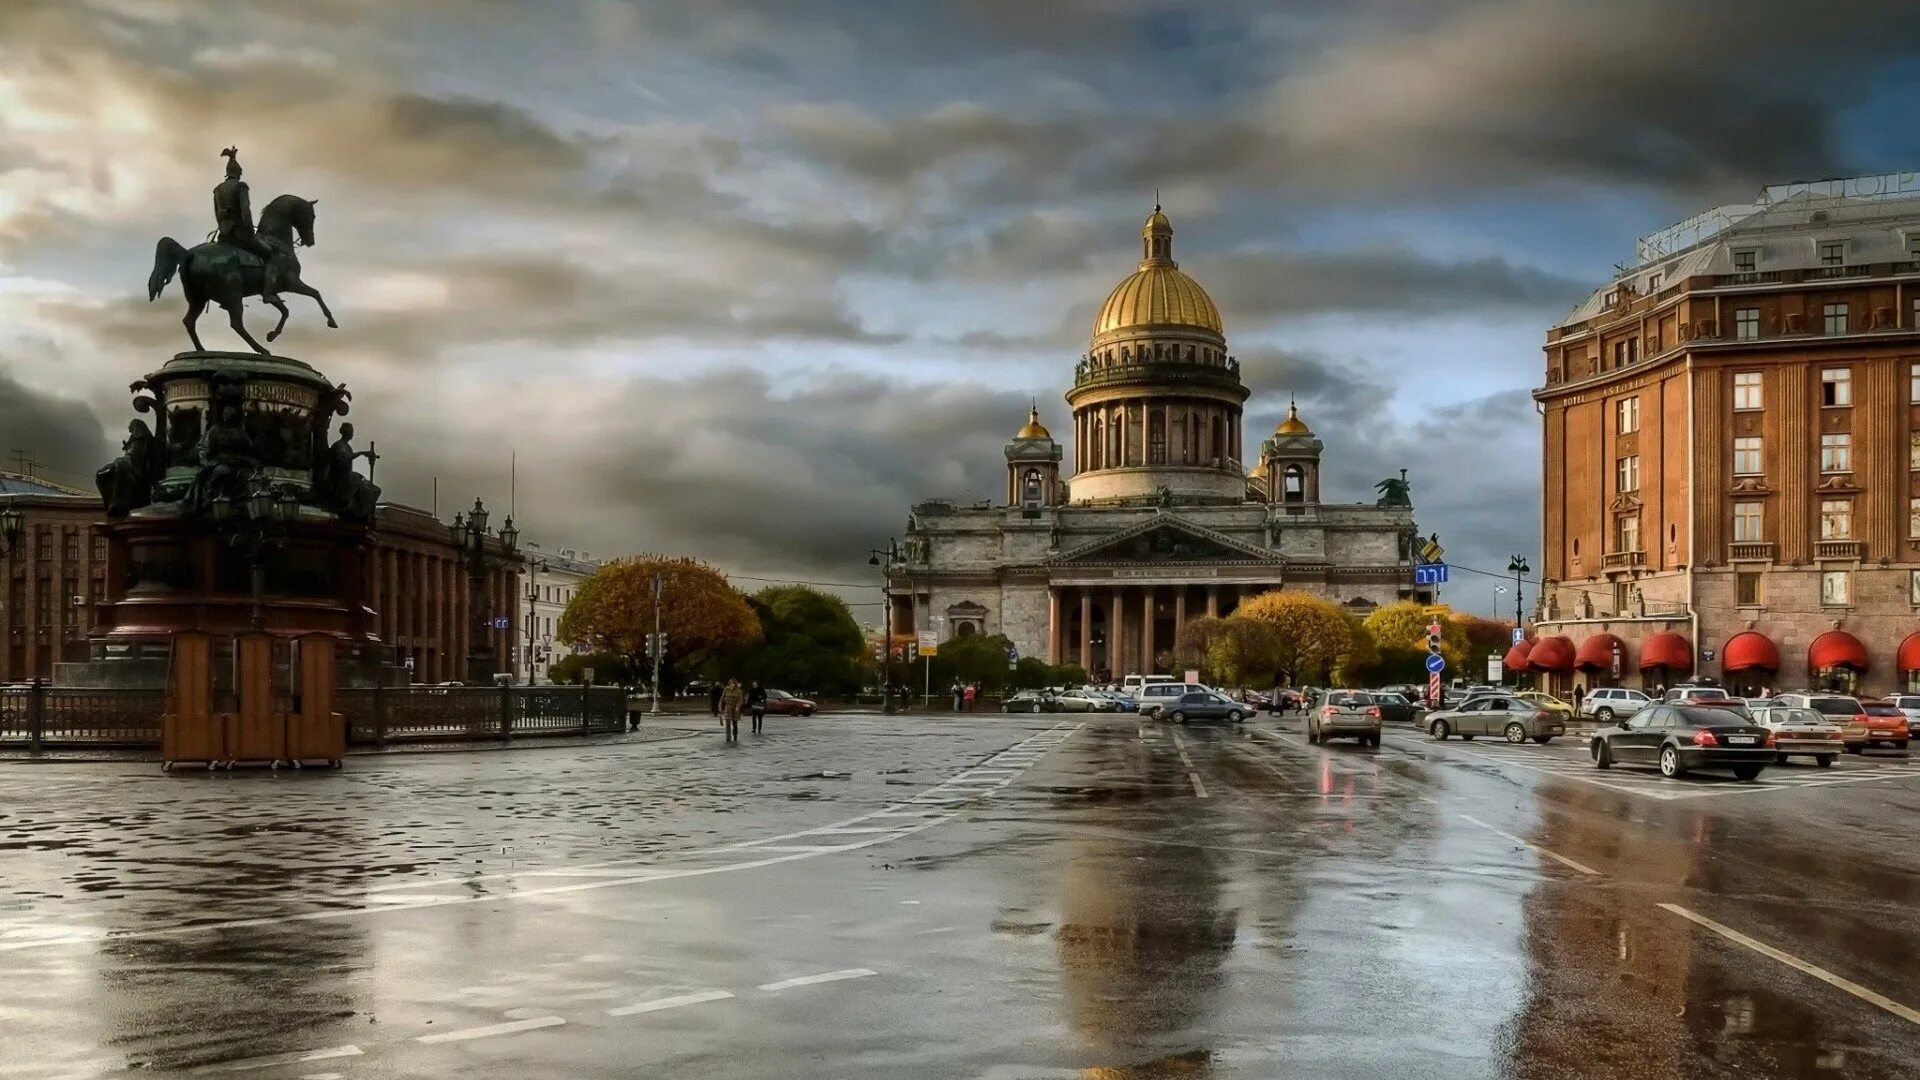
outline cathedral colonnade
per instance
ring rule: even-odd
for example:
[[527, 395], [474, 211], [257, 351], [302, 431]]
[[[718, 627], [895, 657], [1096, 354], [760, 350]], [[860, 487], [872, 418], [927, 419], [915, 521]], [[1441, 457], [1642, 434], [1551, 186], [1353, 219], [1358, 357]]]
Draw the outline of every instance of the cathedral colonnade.
[[1054, 585], [1049, 588], [1048, 660], [1053, 664], [1077, 663], [1092, 676], [1104, 672], [1108, 681], [1116, 681], [1130, 673], [1179, 674], [1160, 670], [1151, 658], [1171, 650], [1179, 632], [1192, 618], [1229, 615], [1243, 600], [1281, 587], [1280, 582], [1141, 583], [1116, 581], [1099, 583]]

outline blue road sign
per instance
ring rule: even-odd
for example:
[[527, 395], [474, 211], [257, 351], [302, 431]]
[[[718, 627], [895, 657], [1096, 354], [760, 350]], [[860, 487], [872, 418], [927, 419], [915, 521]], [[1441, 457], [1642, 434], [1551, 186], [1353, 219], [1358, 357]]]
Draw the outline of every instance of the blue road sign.
[[1415, 577], [1413, 582], [1417, 585], [1433, 585], [1446, 583], [1448, 579], [1448, 568], [1446, 563], [1428, 563], [1416, 565], [1414, 569]]
[[510, 617], [504, 616], [496, 616], [493, 621], [493, 628], [502, 630], [510, 628]]
[[1444, 658], [1438, 654], [1429, 654], [1426, 660], [1426, 669], [1429, 673], [1438, 674], [1444, 671], [1446, 666]]
[[1516, 646], [1522, 643], [1525, 638], [1525, 631], [1519, 627], [1515, 627], [1511, 632], [1511, 644]]
[[1010, 663], [1015, 662], [1019, 659], [1019, 654], [1016, 646], [1010, 643], [1006, 649], [1006, 658]]

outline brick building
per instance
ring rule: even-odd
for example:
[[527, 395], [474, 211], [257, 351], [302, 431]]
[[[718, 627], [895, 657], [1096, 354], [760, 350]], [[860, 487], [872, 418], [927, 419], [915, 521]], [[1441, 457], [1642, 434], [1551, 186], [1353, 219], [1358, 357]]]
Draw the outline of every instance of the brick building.
[[1637, 263], [1598, 289], [1547, 335], [1545, 385], [1534, 393], [1544, 416], [1543, 594], [1534, 646], [1515, 650], [1555, 685], [1666, 685], [1690, 673], [1714, 676], [1743, 691], [1829, 685], [1882, 693], [1920, 681], [1920, 195], [1914, 177], [1865, 177], [1767, 188], [1754, 204], [1720, 207], [1641, 241]]
[[[87, 660], [91, 602], [105, 595], [106, 548], [91, 526], [105, 517], [98, 496], [35, 478], [0, 472], [0, 683], [53, 677], [55, 663]], [[505, 617], [508, 627], [488, 630], [502, 671], [514, 670], [522, 608], [517, 601], [521, 568], [517, 563], [492, 571], [480, 592], [483, 611], [474, 613], [469, 580], [450, 526], [421, 509], [383, 502], [377, 509], [370, 568], [382, 642], [393, 649], [393, 663], [411, 666], [414, 682], [464, 681], [466, 655], [480, 617]]]

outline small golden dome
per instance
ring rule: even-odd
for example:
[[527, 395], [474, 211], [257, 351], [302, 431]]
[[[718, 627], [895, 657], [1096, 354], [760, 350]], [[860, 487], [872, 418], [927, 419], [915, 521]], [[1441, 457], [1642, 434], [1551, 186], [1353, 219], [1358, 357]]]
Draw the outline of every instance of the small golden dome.
[[1248, 471], [1248, 475], [1249, 479], [1265, 480], [1269, 474], [1268, 462], [1263, 458], [1252, 466]]
[[1092, 332], [1095, 336], [1121, 329], [1155, 326], [1197, 327], [1223, 335], [1223, 323], [1214, 301], [1197, 281], [1179, 269], [1172, 257], [1172, 226], [1157, 204], [1142, 229], [1143, 259], [1136, 271], [1113, 288], [1097, 315]]
[[1030, 409], [1029, 419], [1016, 435], [1016, 439], [1052, 439], [1050, 431], [1040, 423], [1037, 410], [1037, 402]]
[[1276, 426], [1275, 435], [1309, 435], [1313, 433], [1306, 423], [1299, 418], [1297, 404], [1290, 402], [1288, 415]]

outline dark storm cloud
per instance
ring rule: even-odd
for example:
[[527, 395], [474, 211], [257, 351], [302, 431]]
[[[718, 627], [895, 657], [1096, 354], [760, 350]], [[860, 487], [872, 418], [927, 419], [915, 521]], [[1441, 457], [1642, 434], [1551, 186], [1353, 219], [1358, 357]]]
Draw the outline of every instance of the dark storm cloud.
[[1223, 311], [1233, 311], [1236, 321], [1326, 311], [1382, 311], [1426, 315], [1472, 310], [1540, 311], [1566, 308], [1590, 290], [1587, 284], [1492, 257], [1462, 261], [1438, 260], [1405, 250], [1362, 250], [1354, 251], [1277, 251], [1207, 257], [1204, 282]]
[[98, 418], [85, 403], [74, 399], [32, 390], [16, 380], [4, 362], [0, 362], [0, 456], [0, 470], [14, 470], [16, 449], [51, 470], [58, 483], [84, 487], [88, 477], [112, 457], [111, 445]]

